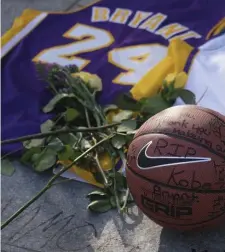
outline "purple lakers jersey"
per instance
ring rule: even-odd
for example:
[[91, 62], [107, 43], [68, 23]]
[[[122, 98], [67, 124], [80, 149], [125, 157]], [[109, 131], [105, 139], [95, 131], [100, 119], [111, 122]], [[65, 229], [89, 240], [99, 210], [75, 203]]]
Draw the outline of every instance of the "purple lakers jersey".
[[[219, 24], [225, 15], [225, 1], [216, 0], [212, 1], [205, 1], [203, 5], [201, 0], [153, 0], [149, 1], [143, 0], [129, 0], [124, 1], [114, 0], [103, 0], [88, 7], [72, 13], [50, 13], [26, 10], [13, 26], [2, 38], [2, 139], [6, 139], [39, 132], [41, 123], [49, 118], [49, 115], [44, 114], [41, 109], [50, 99], [50, 95], [46, 89], [46, 84], [37, 79], [34, 64], [35, 62], [56, 63], [63, 65], [75, 64], [82, 70], [99, 75], [103, 83], [103, 90], [99, 98], [101, 104], [112, 103], [118, 93], [128, 91], [143, 78], [146, 72], [153, 68], [167, 55], [167, 47], [171, 40], [178, 38], [195, 47], [202, 45], [211, 34], [214, 27]], [[20, 144], [3, 146], [3, 151], [8, 152], [20, 148]]]

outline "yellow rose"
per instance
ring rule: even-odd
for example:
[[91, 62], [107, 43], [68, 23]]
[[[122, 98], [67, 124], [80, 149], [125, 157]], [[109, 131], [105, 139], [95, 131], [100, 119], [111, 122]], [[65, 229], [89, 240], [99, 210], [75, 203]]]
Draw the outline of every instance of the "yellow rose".
[[184, 88], [187, 81], [187, 74], [185, 72], [181, 72], [179, 73], [174, 73], [168, 74], [166, 78], [165, 77], [165, 81], [168, 83], [172, 83], [171, 82], [175, 81], [174, 83], [174, 87], [177, 88]]
[[91, 88], [97, 91], [101, 91], [102, 89], [102, 82], [101, 78], [97, 75], [95, 74], [91, 74], [87, 72], [82, 71], [77, 73], [72, 74], [72, 77], [80, 77], [84, 82], [88, 83]]
[[107, 153], [109, 152], [106, 152], [99, 155], [99, 162], [103, 170], [110, 170], [114, 167], [112, 167], [113, 165], [112, 160], [109, 154]]

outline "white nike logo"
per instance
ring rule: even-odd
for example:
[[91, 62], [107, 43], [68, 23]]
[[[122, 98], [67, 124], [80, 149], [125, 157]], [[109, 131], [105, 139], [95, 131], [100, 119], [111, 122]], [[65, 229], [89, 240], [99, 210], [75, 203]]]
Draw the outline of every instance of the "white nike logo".
[[176, 165], [181, 165], [189, 163], [196, 163], [207, 162], [211, 161], [211, 158], [203, 157], [185, 157], [157, 156], [152, 157], [147, 154], [148, 149], [149, 147], [152, 143], [152, 141], [151, 141], [145, 145], [140, 151], [137, 158], [137, 165], [140, 169], [144, 169], [144, 170], [156, 168], [161, 167]]

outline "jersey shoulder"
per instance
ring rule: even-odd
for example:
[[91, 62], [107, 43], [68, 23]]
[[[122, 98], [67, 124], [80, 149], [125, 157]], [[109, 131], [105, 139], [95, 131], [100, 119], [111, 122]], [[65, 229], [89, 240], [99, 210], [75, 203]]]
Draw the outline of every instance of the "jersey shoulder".
[[[225, 34], [216, 37], [207, 42], [199, 48], [198, 52], [192, 60], [188, 73], [188, 77], [187, 82], [185, 88], [191, 90], [195, 94], [198, 105], [211, 109], [221, 113], [221, 114], [225, 115], [225, 103], [224, 99], [225, 87], [225, 64], [224, 66], [225, 58]], [[183, 104], [182, 100], [178, 99], [176, 104]]]
[[42, 13], [41, 11], [30, 9], [25, 9], [19, 17], [15, 18], [15, 19], [11, 28], [2, 36], [1, 41], [1, 46], [4, 47], [7, 42], [20, 32], [33, 20]]
[[2, 50], [1, 57], [3, 57], [11, 50], [21, 41], [33, 31], [35, 30], [37, 36], [38, 36], [37, 29], [41, 24], [44, 24], [43, 21], [47, 19], [47, 26], [48, 30], [52, 30], [50, 29], [51, 23], [48, 19], [52, 17], [54, 17], [54, 18], [72, 15], [73, 17], [77, 14], [75, 13], [81, 12], [91, 6], [101, 2], [101, 0], [96, 0], [90, 4], [83, 6], [79, 7], [75, 10], [71, 12], [53, 12], [41, 11], [33, 9], [25, 9], [20, 16], [16, 17], [13, 22], [13, 24], [11, 28], [5, 32], [1, 38], [1, 48]]
[[37, 10], [29, 9], [25, 9], [22, 14], [14, 20], [12, 27], [7, 31], [5, 33], [1, 38], [1, 48], [2, 50], [1, 57], [3, 57], [16, 45], [27, 35], [32, 31], [45, 19], [48, 14], [46, 12], [42, 12]]

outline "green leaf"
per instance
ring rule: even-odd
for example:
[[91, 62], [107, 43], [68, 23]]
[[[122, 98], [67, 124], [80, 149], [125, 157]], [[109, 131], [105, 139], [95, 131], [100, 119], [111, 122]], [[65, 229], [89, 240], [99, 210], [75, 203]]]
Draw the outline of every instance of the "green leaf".
[[122, 111], [118, 113], [112, 117], [112, 122], [117, 123], [119, 123], [123, 121], [123, 120], [127, 120], [131, 118], [132, 118], [133, 114], [133, 111], [126, 110], [122, 110]]
[[87, 195], [87, 199], [88, 198], [92, 201], [94, 201], [102, 199], [106, 199], [108, 196], [105, 192], [101, 191], [94, 191], [90, 193]]
[[72, 160], [76, 159], [78, 157], [83, 153], [77, 150], [73, 150], [73, 153], [71, 157], [69, 158]]
[[169, 106], [170, 108], [170, 104], [164, 100], [161, 96], [162, 95], [157, 95], [150, 98], [140, 100], [141, 106], [141, 112], [144, 113], [153, 115], [158, 113], [163, 110], [168, 108]]
[[52, 127], [53, 129], [54, 123], [52, 120], [48, 120], [46, 121], [45, 122], [41, 124], [40, 129], [41, 127], [41, 133], [46, 133], [50, 131], [51, 131]]
[[179, 97], [184, 101], [184, 103], [188, 104], [192, 104], [196, 105], [196, 99], [195, 94], [190, 91], [190, 90], [179, 88], [180, 89], [175, 89], [173, 96], [174, 100], [175, 99]]
[[76, 136], [72, 133], [67, 133], [65, 134], [61, 134], [57, 137], [64, 143], [62, 144], [68, 144], [72, 146], [78, 141], [78, 137]]
[[115, 176], [117, 190], [125, 189], [127, 186], [126, 178], [124, 176], [121, 172], [116, 172], [114, 175], [114, 172], [111, 172], [109, 175], [110, 178], [114, 178]]
[[76, 96], [73, 94], [62, 93], [58, 94], [51, 99], [47, 105], [43, 108], [43, 112], [46, 113], [48, 113], [52, 111], [59, 102], [67, 98], [73, 98]]
[[26, 149], [22, 156], [20, 160], [23, 164], [29, 164], [33, 155], [41, 152], [41, 148], [39, 147], [35, 147], [31, 148], [27, 150]]
[[170, 93], [174, 92], [175, 88], [174, 84], [175, 86], [175, 80], [171, 81], [173, 82], [168, 83], [166, 87], [167, 87], [168, 91], [167, 89], [167, 93], [172, 94]]
[[48, 149], [44, 149], [41, 153], [33, 155], [31, 160], [32, 160], [34, 170], [38, 172], [42, 172], [51, 168], [56, 162], [56, 152], [49, 148], [50, 149], [46, 148]]
[[136, 131], [132, 133], [134, 133], [134, 134], [131, 134], [131, 132], [125, 136], [126, 138], [126, 144], [129, 146], [132, 141], [133, 141], [134, 135], [136, 133]]
[[116, 200], [115, 196], [111, 196], [110, 199], [110, 203], [112, 207], [112, 208], [116, 208], [117, 206]]
[[68, 145], [65, 145], [63, 151], [59, 152], [58, 155], [58, 159], [61, 160], [73, 160], [82, 154], [81, 152], [73, 149], [72, 146]]
[[94, 212], [103, 213], [109, 211], [112, 207], [110, 203], [109, 199], [100, 199], [102, 200], [97, 200], [92, 202], [88, 205], [88, 209]]
[[116, 172], [116, 178], [117, 188], [118, 190], [126, 188], [127, 186], [126, 178], [124, 177], [122, 173], [118, 172]]
[[107, 195], [105, 192], [98, 190], [94, 191], [93, 191], [86, 196], [89, 198], [94, 195], [104, 196], [108, 196]]
[[64, 145], [63, 144], [60, 140], [59, 138], [55, 138], [51, 140], [46, 147], [47, 148], [49, 148], [55, 151], [56, 152], [60, 151], [64, 149]]
[[2, 161], [1, 159], [1, 174], [7, 176], [12, 176], [14, 174], [15, 170], [15, 169], [11, 161], [7, 159], [3, 159]]
[[115, 135], [117, 136], [113, 137], [111, 141], [112, 141], [112, 145], [117, 149], [119, 149], [123, 147], [126, 143], [126, 138], [124, 136], [120, 135]]
[[74, 149], [73, 154], [70, 158], [72, 160], [76, 159], [78, 157], [82, 154], [82, 152], [75, 150]]
[[138, 102], [134, 99], [130, 93], [122, 93], [118, 95], [115, 101], [115, 103], [120, 109], [127, 110], [138, 111], [140, 110], [140, 106]]
[[70, 158], [73, 154], [73, 150], [71, 146], [69, 145], [65, 145], [63, 151], [59, 152], [58, 155], [58, 159], [61, 160], [69, 160]]
[[122, 122], [117, 128], [117, 132], [125, 132], [127, 133], [132, 132], [136, 129], [137, 125], [137, 124], [136, 120], [124, 120], [126, 121], [122, 121]]
[[77, 118], [80, 114], [76, 109], [72, 108], [67, 108], [65, 115], [65, 120], [68, 122], [70, 122]]
[[24, 141], [23, 144], [26, 149], [30, 149], [35, 147], [39, 147], [44, 145], [44, 138], [40, 138], [42, 139], [35, 139]]

